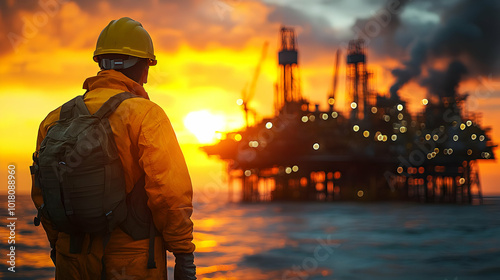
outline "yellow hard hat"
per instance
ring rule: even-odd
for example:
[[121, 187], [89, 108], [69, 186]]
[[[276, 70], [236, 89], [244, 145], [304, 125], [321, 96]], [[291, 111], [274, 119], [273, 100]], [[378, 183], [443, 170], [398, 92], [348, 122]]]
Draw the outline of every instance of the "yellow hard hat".
[[149, 59], [149, 65], [152, 66], [157, 64], [152, 41], [148, 33], [139, 22], [127, 17], [124, 17], [117, 20], [113, 20], [104, 28], [100, 34], [96, 44], [96, 48], [94, 52], [94, 61], [98, 61], [97, 56], [105, 54], [120, 54]]

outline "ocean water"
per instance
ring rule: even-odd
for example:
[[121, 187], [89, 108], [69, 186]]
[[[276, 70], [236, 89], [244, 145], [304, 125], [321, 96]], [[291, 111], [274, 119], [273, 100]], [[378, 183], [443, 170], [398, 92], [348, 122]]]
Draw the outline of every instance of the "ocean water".
[[[196, 263], [198, 268], [198, 279], [278, 280], [361, 279], [422, 279], [431, 280], [500, 279], [500, 198], [488, 198], [483, 205], [429, 205], [410, 203], [292, 203], [268, 203], [246, 204], [216, 202], [196, 203], [193, 219], [195, 224]], [[0, 279], [53, 279], [54, 268], [48, 256], [49, 250], [43, 229], [32, 224], [35, 213], [29, 196], [16, 196], [16, 273], [7, 271], [8, 236], [6, 202], [6, 196], [0, 196], [2, 219], [0, 252], [1, 256]], [[169, 255], [169, 279], [173, 279], [172, 267], [173, 257]]]

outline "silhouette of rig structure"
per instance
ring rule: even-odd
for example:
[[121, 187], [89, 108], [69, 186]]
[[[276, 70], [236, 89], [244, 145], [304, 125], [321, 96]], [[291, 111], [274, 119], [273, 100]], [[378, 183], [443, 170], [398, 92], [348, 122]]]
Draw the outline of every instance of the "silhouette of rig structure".
[[217, 156], [228, 163], [228, 178], [230, 197], [235, 186], [241, 187], [241, 200], [245, 202], [289, 200], [293, 201], [380, 200], [414, 200], [424, 202], [446, 202], [465, 203], [482, 202], [481, 186], [477, 160], [494, 160], [494, 146], [489, 135], [490, 128], [481, 128], [479, 115], [466, 112], [464, 106], [467, 96], [456, 93], [454, 88], [441, 99], [422, 99], [425, 109], [417, 115], [412, 115], [408, 112], [406, 102], [400, 99], [397, 93], [387, 97], [378, 94], [369, 87], [371, 73], [367, 69], [365, 49], [361, 40], [349, 41], [347, 56], [347, 98], [349, 106], [349, 113], [338, 112], [335, 107], [335, 91], [338, 72], [338, 51], [333, 90], [328, 96], [329, 110], [321, 111], [318, 105], [312, 105], [301, 95], [298, 77], [298, 56], [296, 36], [293, 29], [282, 27], [279, 56], [280, 78], [275, 90], [275, 113], [273, 117], [260, 120], [242, 130], [228, 133], [216, 144], [201, 148], [209, 155]]

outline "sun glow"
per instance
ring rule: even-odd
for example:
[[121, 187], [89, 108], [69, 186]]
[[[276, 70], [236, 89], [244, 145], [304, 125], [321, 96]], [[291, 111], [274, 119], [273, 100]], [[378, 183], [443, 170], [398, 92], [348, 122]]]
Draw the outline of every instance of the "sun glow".
[[215, 115], [207, 110], [202, 110], [200, 111], [194, 111], [189, 113], [184, 119], [184, 126], [198, 139], [199, 143], [204, 144], [212, 143], [216, 141], [218, 133], [224, 129], [226, 123], [225, 118], [221, 115]]

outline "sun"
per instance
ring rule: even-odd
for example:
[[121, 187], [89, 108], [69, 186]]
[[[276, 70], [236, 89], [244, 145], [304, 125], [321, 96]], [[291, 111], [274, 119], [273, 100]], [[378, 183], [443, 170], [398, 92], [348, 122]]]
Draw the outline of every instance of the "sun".
[[195, 135], [199, 142], [199, 143], [204, 144], [212, 143], [218, 139], [217, 135], [224, 129], [226, 122], [224, 116], [220, 115], [215, 115], [211, 113], [207, 110], [202, 110], [198, 111], [189, 112], [184, 119], [184, 125], [191, 133]]

